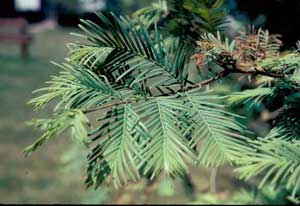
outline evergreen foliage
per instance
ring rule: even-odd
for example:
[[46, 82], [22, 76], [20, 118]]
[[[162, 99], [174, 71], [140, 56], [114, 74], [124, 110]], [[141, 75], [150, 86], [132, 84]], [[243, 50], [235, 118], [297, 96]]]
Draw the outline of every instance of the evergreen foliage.
[[134, 17], [139, 19], [139, 21], [145, 25], [147, 29], [153, 30], [155, 24], [157, 24], [161, 33], [167, 38], [171, 36], [178, 38], [182, 41], [188, 42], [188, 43], [193, 45], [199, 38], [203, 32], [208, 32], [215, 33], [219, 30], [224, 30], [226, 27], [226, 19], [227, 13], [224, 4], [224, 0], [159, 0], [159, 3], [153, 3], [152, 6], [146, 7], [139, 10], [135, 12]]
[[[300, 186], [299, 147], [299, 69], [300, 55], [298, 50], [281, 53], [281, 42], [278, 35], [271, 35], [268, 31], [251, 29], [235, 38], [225, 37], [218, 31], [223, 25], [225, 15], [221, 0], [209, 0], [197, 1], [190, 0], [176, 1], [161, 1], [150, 8], [142, 9], [136, 13], [141, 21], [137, 23], [110, 13], [98, 13], [99, 24], [84, 19], [79, 26], [86, 35], [77, 35], [89, 41], [91, 44], [72, 43], [68, 45], [70, 50], [66, 63], [56, 64], [62, 71], [48, 82], [49, 86], [38, 90], [42, 94], [28, 102], [38, 109], [43, 109], [50, 101], [55, 101], [54, 118], [31, 122], [46, 132], [34, 144], [24, 150], [28, 155], [44, 142], [71, 127], [73, 137], [91, 148], [88, 160], [86, 185], [98, 188], [103, 182], [111, 182], [118, 187], [145, 176], [153, 178], [162, 173], [173, 177], [185, 175], [190, 164], [201, 166], [214, 167], [228, 163], [238, 168], [235, 170], [246, 180], [254, 176], [262, 176], [261, 187], [267, 182], [277, 185], [285, 184], [287, 189], [291, 189], [294, 197]], [[272, 121], [272, 129], [266, 137], [262, 138], [249, 137], [249, 132], [238, 114], [228, 112], [224, 103], [232, 105], [242, 105], [250, 110], [258, 105], [262, 105], [271, 111], [278, 110], [278, 114]], [[232, 74], [251, 76], [253, 88], [229, 94], [225, 97], [218, 96], [206, 87]], [[192, 22], [198, 25], [195, 33], [190, 33], [198, 48], [188, 47], [182, 40], [192, 40], [180, 32], [175, 34], [167, 25], [173, 21], [178, 23], [180, 18], [188, 23], [185, 28]], [[194, 83], [190, 76], [190, 70], [196, 68], [191, 59], [197, 59], [197, 67], [203, 72], [208, 71], [199, 83]], [[170, 12], [165, 23], [157, 24], [165, 11]], [[97, 119], [90, 117], [90, 112]]]

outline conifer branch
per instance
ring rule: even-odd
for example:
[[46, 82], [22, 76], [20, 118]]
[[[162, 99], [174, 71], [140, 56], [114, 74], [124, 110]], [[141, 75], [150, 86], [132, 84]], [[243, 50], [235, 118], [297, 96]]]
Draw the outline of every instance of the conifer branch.
[[[263, 70], [259, 70], [255, 68], [251, 70], [244, 70], [236, 68], [232, 69], [229, 69], [224, 66], [225, 68], [227, 68], [220, 72], [214, 77], [204, 80], [196, 84], [190, 85], [187, 87], [181, 89], [176, 92], [169, 93], [159, 96], [167, 96], [178, 93], [179, 92], [185, 92], [189, 91], [198, 87], [200, 88], [206, 85], [208, 85], [227, 76], [231, 74], [242, 74], [255, 75], [259, 75], [276, 78], [282, 78], [286, 77], [283, 74], [273, 73], [268, 72]], [[137, 100], [135, 99], [130, 99], [132, 100], [127, 100], [119, 101], [93, 108], [87, 109], [82, 112], [86, 113], [89, 113], [113, 107], [130, 103], [137, 102]]]

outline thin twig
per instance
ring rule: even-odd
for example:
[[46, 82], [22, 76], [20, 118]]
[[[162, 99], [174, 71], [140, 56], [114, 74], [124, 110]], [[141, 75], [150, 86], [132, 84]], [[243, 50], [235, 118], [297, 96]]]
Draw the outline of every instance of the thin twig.
[[[186, 92], [190, 90], [198, 87], [200, 88], [211, 83], [223, 78], [231, 74], [237, 73], [241, 74], [258, 75], [266, 76], [276, 78], [282, 78], [286, 77], [282, 74], [274, 73], [270, 73], [263, 70], [259, 70], [256, 68], [251, 69], [253, 70], [244, 70], [237, 68], [229, 69], [224, 66], [223, 65], [224, 70], [220, 72], [214, 77], [204, 80], [198, 83], [199, 84], [190, 85], [175, 92], [176, 93], [181, 92]], [[132, 100], [123, 100], [115, 102], [105, 105], [88, 109], [87, 109], [82, 112], [86, 113], [90, 113], [96, 111], [101, 110], [115, 106], [117, 106], [134, 102], [138, 100], [134, 100], [130, 99]], [[173, 93], [165, 94], [162, 96], [167, 96], [175, 93], [173, 91]]]
[[206, 80], [204, 80], [197, 84], [191, 85], [178, 92], [187, 91], [195, 88], [200, 87], [200, 88], [211, 83], [224, 77], [230, 74], [228, 71], [229, 70], [223, 70], [223, 71], [217, 74], [217, 76], [211, 78]]
[[110, 108], [114, 106], [122, 105], [125, 104], [134, 102], [131, 100], [126, 100], [125, 102], [125, 100], [123, 101], [115, 102], [101, 106], [97, 107], [92, 107], [94, 108], [87, 109], [82, 112], [86, 113], [84, 114], [89, 113], [96, 111], [105, 109]]
[[284, 76], [285, 75], [274, 73], [269, 73], [265, 71], [258, 70], [257, 68], [252, 69], [254, 70], [250, 70], [232, 69], [225, 69], [219, 73], [218, 72], [217, 76], [211, 78], [200, 82], [200, 83], [188, 86], [183, 90], [181, 91], [187, 91], [194, 88], [200, 87], [200, 88], [213, 82], [217, 80], [221, 79], [230, 74], [234, 74], [234, 73], [254, 75], [259, 75], [271, 77], [276, 78], [283, 78]]

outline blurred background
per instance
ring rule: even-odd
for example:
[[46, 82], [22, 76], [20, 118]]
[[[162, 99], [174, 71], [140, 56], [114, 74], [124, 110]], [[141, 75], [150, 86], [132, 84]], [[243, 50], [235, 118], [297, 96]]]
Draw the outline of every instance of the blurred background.
[[[182, 180], [158, 179], [151, 184], [142, 181], [116, 191], [111, 188], [102, 187], [96, 191], [84, 188], [84, 161], [85, 153], [84, 149], [70, 141], [62, 135], [49, 143], [29, 157], [25, 158], [22, 152], [24, 148], [33, 142], [38, 133], [24, 123], [34, 117], [44, 117], [50, 110], [37, 114], [25, 103], [33, 97], [32, 91], [43, 86], [43, 82], [47, 81], [50, 75], [58, 73], [56, 69], [48, 61], [62, 62], [68, 51], [66, 43], [78, 40], [68, 33], [73, 32], [81, 33], [76, 27], [80, 18], [95, 20], [94, 11], [111, 11], [123, 15], [130, 15], [134, 11], [157, 0], [0, 0], [0, 6], [0, 203], [141, 203], [188, 203], [203, 198], [213, 201], [208, 192], [214, 193], [218, 198], [225, 199], [241, 189], [251, 189], [252, 185], [238, 180], [229, 168], [218, 169], [216, 183], [209, 180], [214, 169], [193, 168], [190, 175]], [[282, 34], [286, 47], [293, 46], [300, 36], [299, 27], [300, 29], [300, 0], [226, 0], [226, 6], [229, 12], [229, 18], [234, 20], [231, 26], [237, 29], [240, 24], [249, 24], [268, 28], [270, 32]], [[82, 154], [77, 153], [82, 150]]]

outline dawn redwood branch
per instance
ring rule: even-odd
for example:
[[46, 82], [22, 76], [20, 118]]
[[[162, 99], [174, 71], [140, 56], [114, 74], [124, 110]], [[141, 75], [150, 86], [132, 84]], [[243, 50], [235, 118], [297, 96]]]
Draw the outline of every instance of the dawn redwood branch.
[[[202, 81], [196, 84], [190, 85], [177, 91], [176, 93], [179, 92], [186, 92], [195, 88], [200, 87], [200, 88], [204, 86], [214, 82], [227, 76], [231, 74], [237, 73], [241, 74], [258, 75], [266, 76], [276, 78], [282, 78], [286, 77], [282, 74], [274, 73], [270, 73], [266, 71], [257, 69], [258, 68], [254, 68], [250, 70], [243, 70], [238, 68], [230, 69], [223, 67], [224, 69], [223, 71], [219, 72], [216, 76]], [[84, 110], [82, 111], [85, 113], [89, 113], [113, 107], [113, 106], [117, 106], [135, 102], [138, 100], [134, 99], [130, 99], [128, 100], [122, 100], [118, 101], [108, 104]], [[171, 94], [165, 94], [162, 96], [167, 96], [173, 94], [175, 94], [173, 93], [169, 93]]]
[[187, 91], [194, 88], [200, 87], [200, 88], [213, 82], [223, 78], [228, 75], [231, 74], [237, 73], [241, 74], [258, 75], [266, 76], [276, 78], [281, 78], [285, 77], [283, 74], [273, 73], [268, 72], [263, 70], [259, 70], [256, 68], [249, 70], [244, 70], [236, 68], [232, 69], [229, 69], [225, 68], [225, 69], [216, 75], [216, 76], [206, 80], [204, 80], [198, 83], [199, 84], [190, 85], [182, 90], [180, 91]]

